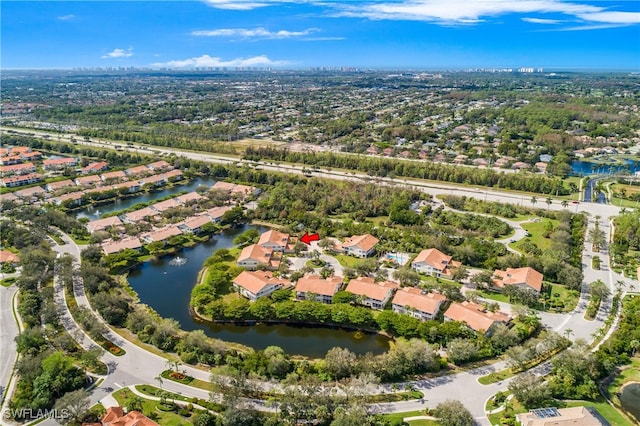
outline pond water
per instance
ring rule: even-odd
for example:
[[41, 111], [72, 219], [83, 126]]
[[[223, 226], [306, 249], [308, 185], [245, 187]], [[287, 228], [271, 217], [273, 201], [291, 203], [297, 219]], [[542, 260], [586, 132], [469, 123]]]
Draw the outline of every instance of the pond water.
[[640, 383], [636, 382], [634, 383], [630, 383], [623, 386], [619, 399], [620, 399], [622, 407], [628, 412], [632, 414], [640, 425]]
[[584, 176], [592, 174], [613, 174], [627, 172], [627, 171], [633, 174], [637, 171], [640, 171], [640, 161], [624, 160], [624, 164], [617, 163], [607, 164], [602, 164], [579, 160], [575, 160], [571, 162], [571, 173], [575, 175], [582, 175]]
[[102, 215], [129, 208], [139, 203], [153, 201], [173, 194], [177, 194], [181, 192], [192, 192], [201, 185], [209, 187], [213, 186], [216, 181], [210, 178], [197, 178], [185, 184], [177, 184], [169, 188], [163, 189], [158, 191], [142, 193], [141, 195], [129, 198], [118, 199], [114, 202], [97, 206], [89, 206], [83, 209], [78, 210], [74, 213], [77, 218], [87, 217], [91, 220], [99, 219]]
[[141, 302], [150, 306], [162, 316], [176, 319], [184, 330], [202, 329], [208, 335], [222, 340], [236, 342], [259, 349], [272, 345], [281, 346], [287, 353], [313, 357], [323, 357], [330, 348], [337, 346], [347, 348], [355, 353], [362, 354], [369, 352], [376, 354], [386, 351], [389, 347], [389, 339], [383, 336], [359, 332], [321, 327], [300, 327], [284, 325], [267, 325], [243, 326], [231, 324], [212, 324], [199, 322], [189, 314], [190, 294], [204, 261], [217, 249], [234, 247], [232, 238], [249, 229], [256, 229], [263, 233], [267, 228], [250, 225], [241, 228], [231, 229], [215, 236], [208, 242], [184, 249], [177, 256], [170, 256], [140, 265], [129, 273], [129, 283], [138, 294]]

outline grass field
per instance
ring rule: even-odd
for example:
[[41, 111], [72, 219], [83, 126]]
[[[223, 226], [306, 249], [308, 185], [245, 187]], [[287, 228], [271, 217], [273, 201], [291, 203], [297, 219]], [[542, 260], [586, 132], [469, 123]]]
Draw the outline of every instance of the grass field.
[[594, 401], [584, 401], [580, 400], [572, 401], [565, 401], [565, 407], [573, 407], [577, 406], [594, 407], [611, 425], [620, 426], [633, 426], [633, 424], [628, 420], [615, 408], [606, 402], [608, 401], [601, 397]]
[[[412, 417], [424, 415], [424, 411], [419, 411], [415, 410], [417, 411], [404, 412], [388, 414], [383, 415], [384, 418], [389, 420], [396, 421], [401, 421], [407, 417]], [[408, 423], [412, 426], [435, 426], [439, 424], [437, 421], [431, 420], [415, 420]]]
[[[157, 423], [162, 425], [171, 426], [179, 426], [192, 424], [188, 419], [173, 412], [167, 412], [157, 409], [159, 402], [147, 399], [141, 398], [142, 402], [142, 412]], [[133, 400], [139, 398], [128, 389], [122, 389], [112, 394], [122, 407], [131, 407]]]
[[338, 254], [334, 256], [343, 267], [347, 267], [354, 268], [365, 260], [357, 258], [351, 256], [340, 254]]
[[548, 250], [551, 246], [551, 240], [548, 238], [544, 238], [544, 232], [548, 222], [551, 222], [554, 228], [560, 223], [556, 220], [548, 219], [543, 219], [538, 222], [530, 222], [522, 224], [522, 228], [529, 232], [530, 236], [530, 240], [539, 248], [544, 251], [544, 250]]

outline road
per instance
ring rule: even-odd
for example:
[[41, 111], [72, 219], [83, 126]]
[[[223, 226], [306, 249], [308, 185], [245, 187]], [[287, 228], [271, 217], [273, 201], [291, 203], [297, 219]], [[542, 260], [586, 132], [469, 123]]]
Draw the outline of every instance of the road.
[[[10, 390], [9, 383], [13, 372], [13, 368], [17, 358], [17, 349], [15, 339], [19, 333], [18, 325], [13, 315], [13, 306], [14, 297], [19, 289], [15, 284], [9, 287], [0, 286], [0, 384], [0, 400], [3, 401], [2, 408], [5, 408], [9, 399], [4, 400], [5, 390]], [[6, 392], [8, 395], [12, 392]]]
[[[491, 366], [463, 373], [426, 380], [411, 382], [416, 388], [425, 392], [427, 402], [413, 401], [373, 405], [373, 409], [382, 412], [395, 412], [419, 409], [425, 406], [433, 407], [446, 399], [460, 399], [481, 424], [489, 424], [484, 415], [484, 402], [498, 390], [504, 390], [508, 382], [484, 386], [477, 382], [478, 377], [504, 367], [504, 363], [497, 363]], [[104, 382], [92, 395], [92, 403], [104, 398], [113, 390], [135, 383], [154, 383], [158, 374], [167, 368], [165, 359], [138, 347], [110, 331], [107, 337], [128, 351], [124, 356], [118, 358], [106, 353], [103, 358], [112, 367]], [[434, 195], [443, 193], [468, 196], [473, 198], [517, 204], [535, 208], [528, 195], [516, 193], [466, 187], [443, 183], [423, 181], [412, 179], [372, 178], [366, 174], [328, 170], [313, 170], [313, 176], [346, 181], [371, 182], [383, 185], [410, 187]], [[559, 332], [571, 330], [571, 335], [591, 340], [593, 335], [602, 324], [610, 306], [611, 298], [604, 301], [594, 322], [584, 320], [584, 310], [588, 301], [586, 295], [586, 284], [600, 278], [613, 290], [615, 282], [621, 280], [623, 289], [629, 289], [632, 281], [622, 277], [607, 268], [597, 271], [591, 269], [592, 254], [590, 244], [585, 244], [583, 263], [585, 281], [580, 301], [575, 311], [568, 315], [554, 328]], [[305, 174], [304, 167], [264, 162], [252, 162], [206, 153], [200, 153], [153, 147], [153, 151], [158, 154], [174, 154], [195, 160], [217, 163], [240, 164], [272, 171], [299, 174]], [[619, 208], [611, 205], [582, 203], [571, 206], [571, 210], [585, 212], [590, 218], [589, 229], [593, 228], [595, 215], [601, 216], [601, 228], [610, 236], [609, 219], [619, 213]], [[181, 392], [206, 399], [209, 395], [204, 391], [165, 380], [164, 387], [169, 390]], [[80, 144], [115, 148], [137, 152], [151, 153], [149, 149], [110, 142], [80, 142]], [[185, 366], [187, 373], [203, 380], [209, 380], [208, 372]], [[79, 305], [88, 305], [83, 293], [81, 283], [77, 284], [76, 295]], [[561, 200], [555, 199], [547, 208], [562, 211]], [[603, 265], [608, 265], [608, 252], [599, 253]], [[71, 255], [78, 256], [79, 250], [68, 244]], [[23, 131], [23, 133], [42, 133], [37, 131]], [[74, 135], [62, 135], [67, 139]]]

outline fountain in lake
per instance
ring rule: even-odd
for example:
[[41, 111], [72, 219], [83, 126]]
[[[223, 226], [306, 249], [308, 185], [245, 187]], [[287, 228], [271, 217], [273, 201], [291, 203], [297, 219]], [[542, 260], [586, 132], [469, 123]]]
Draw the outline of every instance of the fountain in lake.
[[178, 256], [169, 261], [169, 263], [170, 265], [175, 266], [180, 266], [184, 265], [187, 261], [187, 259], [183, 257]]

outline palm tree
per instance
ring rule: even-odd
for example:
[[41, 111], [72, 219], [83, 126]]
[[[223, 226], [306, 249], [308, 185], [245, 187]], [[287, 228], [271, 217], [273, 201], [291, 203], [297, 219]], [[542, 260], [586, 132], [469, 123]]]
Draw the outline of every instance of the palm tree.
[[532, 196], [531, 199], [531, 203], [534, 207], [537, 202], [537, 198], [536, 196]]
[[549, 197], [547, 197], [545, 201], [548, 207], [547, 206], [547, 211], [549, 210], [550, 206], [552, 203], [552, 199], [549, 195]]
[[562, 200], [561, 204], [564, 209], [565, 207], [565, 210], [568, 206], [568, 201], [566, 200]]

